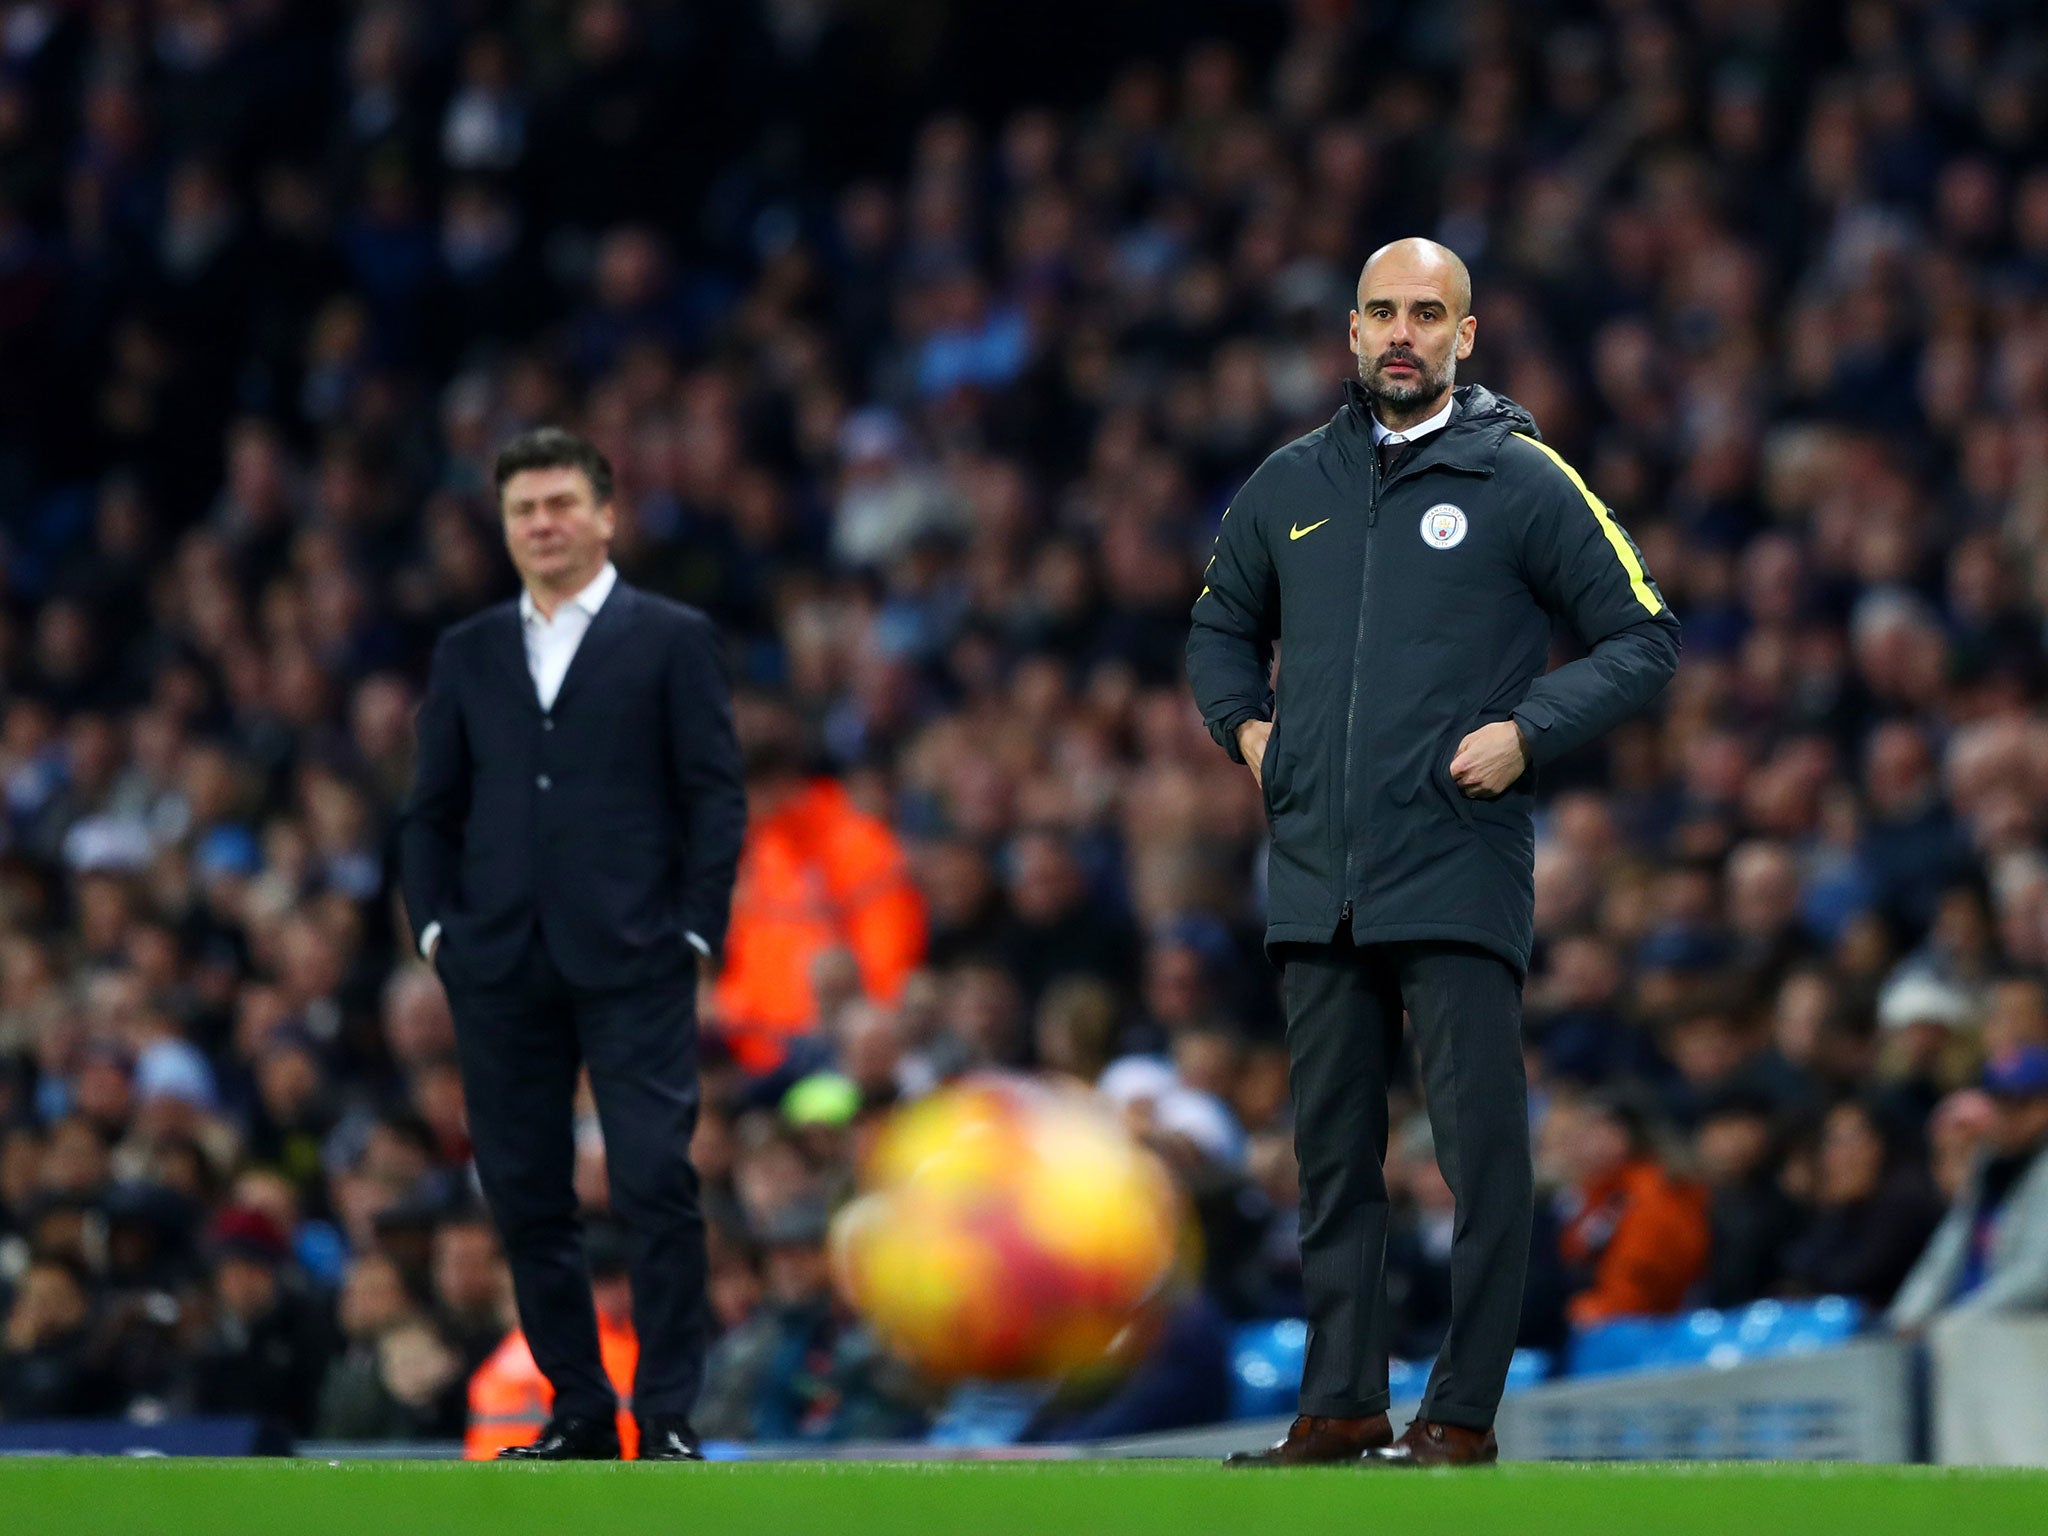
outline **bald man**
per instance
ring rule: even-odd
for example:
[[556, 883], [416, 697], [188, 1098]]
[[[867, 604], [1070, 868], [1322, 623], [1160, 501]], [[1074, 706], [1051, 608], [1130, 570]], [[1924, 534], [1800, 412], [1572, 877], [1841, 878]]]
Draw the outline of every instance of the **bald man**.
[[[1497, 1459], [1492, 1424], [1517, 1336], [1532, 1214], [1532, 1177], [1520, 1033], [1521, 992], [1533, 936], [1533, 808], [1536, 771], [1647, 706], [1675, 671], [1679, 629], [1629, 536], [1518, 405], [1478, 385], [1455, 386], [1478, 331], [1466, 266], [1443, 245], [1411, 238], [1376, 251], [1361, 273], [1349, 334], [1359, 373], [1331, 422], [1269, 456], [1226, 510], [1193, 612], [1187, 665], [1210, 734], [1259, 782], [1270, 826], [1267, 953], [1282, 972], [1301, 1183], [1301, 1242], [1310, 1333], [1298, 1415], [1283, 1442], [1231, 1460], [1237, 1466], [1364, 1460], [1379, 1465], [1458, 1465]], [[1413, 1025], [1439, 1163], [1455, 1197], [1451, 1325], [1417, 1418], [1396, 1442], [1390, 1428], [1384, 1284], [1388, 1088], [1402, 1048], [1404, 1010]], [[1587, 654], [1545, 674], [1553, 620], [1571, 628]]]

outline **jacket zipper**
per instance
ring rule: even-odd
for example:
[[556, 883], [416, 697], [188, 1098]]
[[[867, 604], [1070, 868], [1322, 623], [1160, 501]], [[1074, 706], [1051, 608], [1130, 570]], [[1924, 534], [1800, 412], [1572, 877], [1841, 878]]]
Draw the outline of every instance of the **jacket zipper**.
[[1348, 933], [1353, 911], [1352, 859], [1356, 841], [1352, 824], [1351, 804], [1354, 775], [1355, 741], [1360, 661], [1367, 621], [1367, 599], [1375, 528], [1383, 484], [1379, 456], [1367, 430], [1367, 440], [1373, 485], [1368, 506], [1367, 531], [1361, 575], [1359, 611], [1351, 669], [1341, 796], [1343, 843], [1340, 923]]

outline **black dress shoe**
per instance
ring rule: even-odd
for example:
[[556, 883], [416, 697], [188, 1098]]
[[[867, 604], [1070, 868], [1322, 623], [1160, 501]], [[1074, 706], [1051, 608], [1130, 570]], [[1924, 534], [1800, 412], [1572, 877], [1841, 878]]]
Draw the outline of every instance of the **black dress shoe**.
[[499, 1451], [496, 1459], [514, 1461], [618, 1460], [622, 1454], [615, 1420], [564, 1416], [551, 1419], [532, 1443], [525, 1446], [510, 1446]]
[[638, 1457], [642, 1461], [677, 1462], [699, 1462], [705, 1460], [698, 1438], [687, 1419], [678, 1417], [653, 1417], [642, 1426]]

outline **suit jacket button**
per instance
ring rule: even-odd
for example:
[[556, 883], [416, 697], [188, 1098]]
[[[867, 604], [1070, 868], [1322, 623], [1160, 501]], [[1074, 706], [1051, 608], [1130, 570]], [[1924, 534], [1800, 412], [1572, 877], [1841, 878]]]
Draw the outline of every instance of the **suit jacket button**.
[[536, 782], [538, 788], [543, 791], [550, 790], [552, 782], [550, 776], [546, 774], [542, 774], [537, 777]]

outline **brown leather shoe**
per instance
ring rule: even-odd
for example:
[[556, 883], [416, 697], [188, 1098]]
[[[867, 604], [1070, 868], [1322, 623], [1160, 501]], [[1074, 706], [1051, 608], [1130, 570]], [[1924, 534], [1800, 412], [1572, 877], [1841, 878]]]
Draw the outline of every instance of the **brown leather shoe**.
[[1370, 1451], [1364, 1459], [1371, 1465], [1424, 1468], [1450, 1466], [1490, 1465], [1498, 1461], [1498, 1444], [1492, 1428], [1481, 1430], [1420, 1419], [1413, 1420], [1391, 1447]]
[[1304, 1415], [1296, 1416], [1285, 1439], [1264, 1450], [1232, 1453], [1223, 1463], [1228, 1467], [1317, 1465], [1354, 1462], [1370, 1451], [1389, 1446], [1393, 1441], [1391, 1425], [1385, 1412], [1362, 1418], [1344, 1418]]

